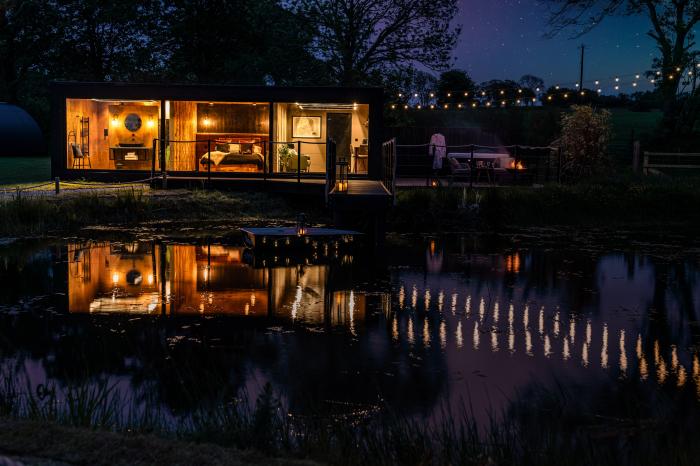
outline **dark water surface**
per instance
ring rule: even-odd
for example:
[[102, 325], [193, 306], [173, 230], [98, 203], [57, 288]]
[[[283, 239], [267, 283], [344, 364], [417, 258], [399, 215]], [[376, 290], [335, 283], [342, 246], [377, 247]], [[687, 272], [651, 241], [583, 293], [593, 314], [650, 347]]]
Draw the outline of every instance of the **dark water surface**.
[[487, 241], [466, 237], [391, 240], [383, 254], [321, 254], [311, 257], [255, 257], [241, 246], [210, 243], [185, 244], [162, 241], [71, 241], [47, 243], [18, 243], [0, 248], [0, 351], [2, 374], [32, 391], [48, 383], [60, 388], [82, 379], [103, 379], [140, 401], [150, 400], [172, 413], [185, 413], [201, 404], [246, 392], [255, 396], [268, 381], [291, 413], [305, 415], [326, 408], [329, 412], [372, 413], [390, 407], [412, 415], [434, 415], [470, 403], [480, 423], [502, 410], [535, 384], [547, 387], [583, 387], [593, 393], [604, 392], [632, 379], [651, 389], [669, 391], [697, 403], [700, 398], [700, 361], [698, 355], [700, 299], [700, 261], [696, 252], [665, 255], [651, 247], [640, 250], [587, 249], [570, 245], [517, 247], [502, 241]]

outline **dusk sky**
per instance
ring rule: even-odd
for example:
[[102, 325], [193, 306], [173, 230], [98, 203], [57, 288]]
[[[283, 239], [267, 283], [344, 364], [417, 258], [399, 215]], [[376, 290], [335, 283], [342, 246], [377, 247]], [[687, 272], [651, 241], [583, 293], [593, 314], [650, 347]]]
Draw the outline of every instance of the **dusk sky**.
[[[592, 31], [579, 38], [571, 39], [572, 32], [568, 31], [553, 39], [542, 37], [547, 30], [548, 2], [533, 0], [461, 0], [460, 12], [454, 20], [463, 27], [459, 43], [455, 50], [456, 61], [454, 66], [467, 70], [476, 82], [492, 79], [517, 79], [524, 74], [534, 74], [544, 79], [547, 86], [556, 84], [572, 86], [578, 79], [580, 53], [578, 48], [581, 43], [586, 44], [584, 81], [600, 79], [604, 93], [612, 90], [612, 77], [619, 75], [633, 75], [649, 69], [656, 52], [655, 44], [646, 34], [650, 26], [645, 17], [618, 17], [608, 18]], [[620, 80], [629, 88], [633, 76]], [[620, 88], [620, 92], [633, 90]]]

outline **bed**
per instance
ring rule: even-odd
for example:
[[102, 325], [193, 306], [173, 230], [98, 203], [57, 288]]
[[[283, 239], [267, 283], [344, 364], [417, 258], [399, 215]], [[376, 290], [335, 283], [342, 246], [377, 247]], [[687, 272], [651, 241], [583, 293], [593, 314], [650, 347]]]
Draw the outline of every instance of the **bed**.
[[200, 157], [199, 164], [206, 170], [211, 163], [211, 171], [255, 172], [262, 171], [264, 164], [263, 147], [259, 144], [251, 142], [217, 142], [214, 149], [210, 152], [206, 152]]

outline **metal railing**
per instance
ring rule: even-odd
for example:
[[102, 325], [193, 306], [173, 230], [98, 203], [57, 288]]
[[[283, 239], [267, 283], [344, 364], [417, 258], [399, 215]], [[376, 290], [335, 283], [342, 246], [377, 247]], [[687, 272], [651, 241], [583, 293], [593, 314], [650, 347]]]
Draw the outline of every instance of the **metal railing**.
[[[414, 145], [396, 145], [396, 178], [424, 178], [426, 187], [443, 178], [453, 179], [467, 178], [471, 186], [477, 181], [484, 172], [490, 180], [494, 180], [496, 173], [507, 172], [512, 183], [560, 181], [562, 161], [561, 148], [550, 146], [533, 146], [521, 145], [489, 146], [472, 144], [462, 145], [440, 145], [427, 143]], [[489, 154], [503, 154], [512, 159], [512, 167], [496, 167], [494, 163], [483, 163], [485, 158], [480, 155]], [[456, 172], [449, 158], [469, 160], [464, 168]], [[444, 150], [442, 168], [434, 168], [433, 164], [438, 150]]]
[[382, 166], [383, 170], [382, 175], [382, 182], [391, 195], [393, 200], [395, 199], [396, 164], [397, 150], [396, 139], [392, 138], [391, 140], [387, 141], [382, 144]]

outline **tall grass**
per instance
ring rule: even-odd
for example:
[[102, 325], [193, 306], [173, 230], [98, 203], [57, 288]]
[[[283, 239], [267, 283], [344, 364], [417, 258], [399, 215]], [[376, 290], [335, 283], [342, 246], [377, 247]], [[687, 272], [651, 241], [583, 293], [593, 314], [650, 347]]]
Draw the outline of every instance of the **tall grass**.
[[692, 228], [700, 227], [700, 210], [696, 208], [700, 201], [700, 178], [674, 178], [618, 176], [571, 185], [552, 184], [537, 188], [529, 187], [499, 187], [476, 190], [458, 187], [448, 187], [399, 191], [397, 198], [397, 206], [389, 215], [389, 227], [395, 231], [464, 231], [468, 229], [566, 225], [602, 227], [631, 226], [686, 226]]
[[467, 465], [554, 465], [695, 464], [700, 447], [696, 441], [698, 408], [674, 398], [676, 391], [662, 392], [630, 380], [604, 390], [549, 388], [536, 384], [518, 395], [506, 412], [493, 415], [489, 425], [477, 426], [468, 403], [456, 410], [445, 406], [431, 419], [401, 414], [387, 407], [374, 416], [353, 419], [323, 415], [299, 417], [285, 410], [271, 386], [267, 384], [253, 403], [244, 392], [233, 398], [212, 399], [190, 412], [176, 413], [166, 411], [156, 402], [143, 402], [143, 397], [122, 394], [115, 384], [99, 378], [76, 381], [62, 388], [49, 384], [32, 388], [28, 380], [22, 385], [5, 370], [0, 386], [0, 414], [5, 417], [53, 422], [77, 427], [136, 433], [152, 433], [184, 440], [255, 449], [279, 456], [311, 458], [333, 464], [402, 465], [462, 464]]
[[293, 221], [298, 213], [304, 211], [312, 222], [323, 216], [320, 206], [315, 206], [302, 199], [296, 200], [265, 193], [231, 193], [199, 190], [158, 193], [147, 193], [137, 189], [126, 189], [111, 193], [69, 193], [64, 196], [31, 197], [27, 196], [0, 198], [0, 235], [11, 236], [22, 236], [75, 232], [85, 227], [108, 225], [126, 226], [138, 224], [156, 224], [160, 222], [176, 223], [205, 221], [228, 222], [259, 220], [266, 221]]

